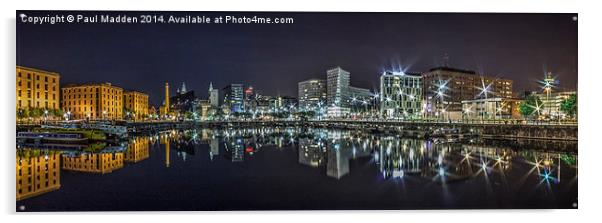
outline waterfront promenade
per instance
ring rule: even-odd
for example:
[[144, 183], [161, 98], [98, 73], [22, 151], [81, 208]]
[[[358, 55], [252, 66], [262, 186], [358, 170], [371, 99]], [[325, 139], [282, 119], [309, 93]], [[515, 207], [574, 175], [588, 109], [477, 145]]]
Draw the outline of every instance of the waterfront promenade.
[[261, 120], [211, 121], [192, 121], [170, 122], [161, 121], [145, 122], [136, 122], [128, 123], [128, 127], [135, 132], [161, 131], [171, 129], [176, 129], [202, 127], [238, 127], [242, 128], [249, 127], [299, 127], [332, 128], [388, 133], [395, 133], [406, 136], [410, 136], [422, 138], [432, 136], [434, 132], [445, 130], [453, 130], [458, 133], [464, 134], [477, 135], [484, 138], [515, 139], [560, 140], [577, 141], [578, 135], [578, 127], [576, 123], [569, 122], [539, 121], [499, 120], [475, 120], [453, 121], [431, 120], [347, 120], [341, 119], [319, 120], [291, 120], [283, 119], [281, 120], [271, 120], [267, 121]]

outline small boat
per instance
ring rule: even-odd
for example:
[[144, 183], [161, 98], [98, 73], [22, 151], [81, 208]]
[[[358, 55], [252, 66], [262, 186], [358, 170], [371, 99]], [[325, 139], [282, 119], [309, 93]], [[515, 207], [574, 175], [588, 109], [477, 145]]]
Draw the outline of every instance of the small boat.
[[82, 124], [82, 128], [87, 129], [91, 129], [100, 130], [104, 132], [108, 137], [119, 138], [124, 138], [128, 136], [128, 132], [127, 127], [123, 126], [115, 125], [99, 122], [97, 123], [91, 123], [87, 124], [87, 123]]
[[107, 137], [112, 138], [126, 138], [128, 135], [128, 131], [127, 127], [118, 125], [108, 122], [104, 122], [94, 122], [90, 123], [80, 122], [75, 122], [65, 123], [54, 125], [42, 125], [41, 128], [45, 129], [78, 130], [76, 129], [85, 130], [99, 130], [105, 133]]
[[29, 141], [27, 140], [38, 142], [72, 142], [74, 143], [79, 142], [84, 142], [88, 140], [82, 133], [75, 132], [71, 133], [65, 132], [18, 132], [16, 139], [22, 141]]
[[92, 141], [102, 141], [106, 140], [106, 136], [104, 132], [98, 130], [82, 129], [60, 128], [37, 128], [29, 131], [18, 132], [16, 137], [19, 142], [23, 142], [32, 141], [36, 143], [45, 142], [53, 142], [74, 143], [78, 143]]

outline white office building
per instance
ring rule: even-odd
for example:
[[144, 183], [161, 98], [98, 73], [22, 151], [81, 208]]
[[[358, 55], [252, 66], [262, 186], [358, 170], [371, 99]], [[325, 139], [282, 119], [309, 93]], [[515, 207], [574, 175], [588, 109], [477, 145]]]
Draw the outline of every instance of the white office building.
[[421, 116], [422, 112], [422, 79], [420, 74], [416, 74], [399, 72], [383, 72], [380, 78], [380, 111], [382, 116], [386, 118], [417, 118]]
[[346, 71], [339, 67], [337, 67], [327, 71], [327, 103], [329, 116], [335, 116], [337, 117], [344, 116], [349, 113], [349, 102], [350, 92], [349, 88], [350, 82], [350, 73]]

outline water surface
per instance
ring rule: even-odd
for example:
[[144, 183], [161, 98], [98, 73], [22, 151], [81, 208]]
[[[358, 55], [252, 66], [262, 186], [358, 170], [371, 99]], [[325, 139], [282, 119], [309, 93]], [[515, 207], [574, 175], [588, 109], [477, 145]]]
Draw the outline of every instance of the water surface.
[[230, 210], [353, 209], [456, 209], [479, 208], [577, 208], [577, 142], [537, 142], [527, 141], [513, 142], [476, 140], [457, 143], [444, 143], [427, 140], [340, 130], [287, 128], [258, 128], [254, 129], [220, 129], [174, 130], [157, 134], [132, 137], [120, 150], [120, 145], [103, 145], [99, 148], [73, 149], [26, 145], [17, 147], [17, 167], [21, 163], [22, 172], [31, 167], [17, 187], [25, 196], [16, 202], [17, 211], [160, 211]]

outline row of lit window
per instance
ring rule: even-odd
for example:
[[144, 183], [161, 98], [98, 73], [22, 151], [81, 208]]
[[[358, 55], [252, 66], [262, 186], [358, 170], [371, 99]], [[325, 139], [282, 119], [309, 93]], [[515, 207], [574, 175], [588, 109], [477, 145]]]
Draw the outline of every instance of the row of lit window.
[[[47, 100], [48, 100], [48, 92], [44, 92], [44, 99]], [[17, 91], [17, 96], [20, 97], [22, 96], [22, 91], [20, 90]], [[27, 98], [31, 98], [31, 92], [29, 89], [27, 92]], [[36, 98], [40, 99], [40, 92], [36, 92]], [[52, 94], [52, 100], [56, 100], [56, 95], [54, 94]]]
[[[87, 98], [87, 94], [76, 94], [78, 95], [68, 94], [63, 94], [63, 98], [64, 100], [71, 99], [77, 99], [82, 98], [82, 95], [83, 95], [83, 98]], [[102, 95], [101, 99], [106, 99], [117, 100], [121, 98], [120, 96], [116, 95]], [[92, 94], [89, 95], [90, 98], [99, 98], [97, 93], [96, 97]]]
[[[18, 107], [23, 107], [22, 102], [24, 100], [19, 100], [17, 101]], [[27, 100], [28, 104], [26, 105], [29, 107], [33, 107], [31, 100]], [[43, 103], [45, 104], [44, 108], [49, 108], [49, 102], [47, 101]], [[36, 103], [36, 107], [38, 108], [40, 107], [40, 103], [38, 100]], [[56, 108], [56, 105], [53, 101], [52, 106], [52, 108]]]
[[[22, 87], [22, 83], [20, 79], [17, 84], [17, 88], [20, 89]], [[31, 86], [31, 82], [28, 81], [27, 84], [27, 89], [30, 90]], [[47, 91], [48, 91], [49, 87], [48, 89], [48, 84], [44, 84], [44, 90]], [[38, 84], [40, 83], [36, 84], [36, 89], [40, 89], [40, 84]], [[53, 84], [52, 91], [56, 91], [56, 86], [54, 85]]]
[[[38, 77], [45, 74], [41, 74], [35, 75], [35, 73], [33, 74], [36, 76], [36, 80], [38, 81], [41, 79]], [[27, 79], [30, 80], [31, 80], [32, 73], [31, 75], [31, 73], [27, 73]], [[44, 76], [44, 81], [46, 82], [50, 81], [49, 80], [48, 76]], [[56, 83], [56, 79], [52, 77], [50, 79], [52, 83]], [[21, 78], [22, 76], [21, 72], [18, 72], [17, 74], [18, 78]]]
[[[65, 107], [70, 106], [74, 106], [87, 105], [86, 100], [77, 100], [73, 101], [63, 101], [63, 106]], [[108, 107], [115, 106], [120, 107], [121, 105], [121, 103], [119, 102], [115, 102], [115, 104], [112, 100], [110, 103], [106, 101], [105, 101], [104, 105]], [[91, 99], [90, 101], [90, 105], [95, 105]], [[97, 104], [96, 104], [97, 106], [99, 105]]]
[[[88, 89], [90, 89], [89, 93], [90, 92], [99, 92], [99, 88], [101, 88], [101, 87], [66, 87], [68, 88], [63, 88], [63, 91], [67, 93], [78, 93], [82, 92], [82, 88], [84, 93], [88, 92]], [[102, 90], [103, 93], [111, 93], [122, 94], [123, 92], [122, 90], [113, 88], [109, 89], [105, 87], [102, 87]]]

